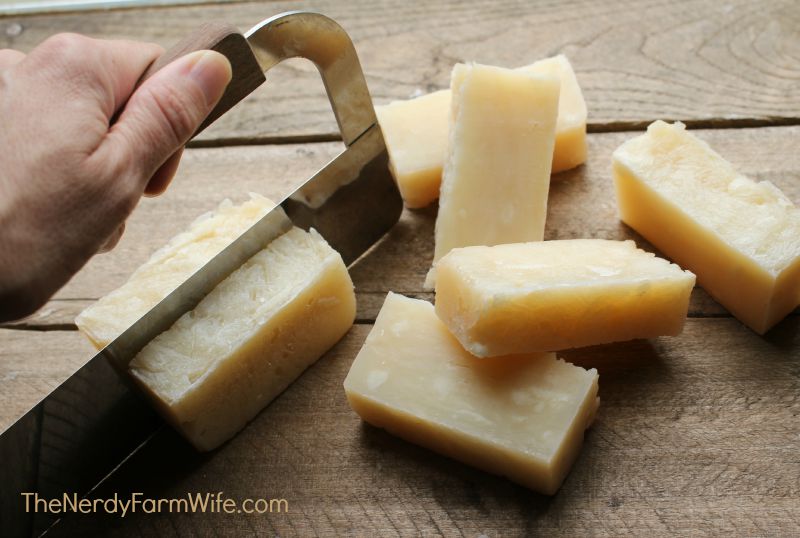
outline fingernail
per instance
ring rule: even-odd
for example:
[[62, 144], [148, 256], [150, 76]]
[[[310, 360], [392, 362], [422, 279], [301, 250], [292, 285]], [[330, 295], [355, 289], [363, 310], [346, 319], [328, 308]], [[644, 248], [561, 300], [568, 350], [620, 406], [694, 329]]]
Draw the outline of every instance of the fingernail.
[[193, 54], [196, 58], [191, 65], [188, 75], [195, 81], [202, 91], [206, 99], [206, 104], [210, 107], [216, 103], [220, 98], [231, 79], [232, 75], [231, 65], [225, 56], [219, 53], [212, 51], [200, 51]]

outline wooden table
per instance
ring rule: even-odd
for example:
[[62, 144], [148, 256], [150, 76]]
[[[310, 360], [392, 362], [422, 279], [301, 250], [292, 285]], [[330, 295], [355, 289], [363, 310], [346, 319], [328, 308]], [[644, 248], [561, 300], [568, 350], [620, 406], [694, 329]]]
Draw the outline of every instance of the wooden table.
[[[400, 223], [376, 249], [351, 270], [359, 301], [357, 322], [347, 336], [227, 445], [209, 455], [198, 455], [167, 428], [113, 476], [97, 495], [140, 491], [151, 497], [176, 497], [188, 492], [223, 491], [234, 498], [279, 497], [289, 501], [289, 512], [264, 515], [148, 514], [70, 517], [56, 534], [112, 533], [122, 536], [248, 535], [469, 536], [691, 535], [798, 536], [800, 527], [800, 316], [793, 314], [762, 338], [743, 326], [699, 288], [694, 291], [685, 331], [679, 336], [563, 352], [565, 358], [600, 370], [602, 406], [579, 458], [559, 494], [548, 498], [416, 447], [363, 424], [346, 404], [341, 383], [388, 290], [430, 299], [421, 286], [432, 256], [434, 209], [405, 212]], [[321, 0], [312, 5], [288, 2], [236, 3], [0, 18], [0, 46], [28, 50], [54, 32], [73, 31], [100, 37], [142, 39], [170, 45], [205, 20], [226, 20], [244, 29], [270, 14], [310, 6], [339, 20], [354, 39], [376, 103], [447, 86], [451, 66], [462, 59], [515, 67], [563, 51], [576, 68], [590, 111], [589, 161], [585, 166], [553, 177], [546, 238], [632, 238], [645, 249], [653, 247], [617, 219], [610, 174], [610, 153], [654, 119], [680, 119], [750, 177], [775, 182], [794, 202], [800, 202], [800, 10], [799, 2], [685, 1], [535, 2], [336, 2]], [[296, 60], [274, 70], [268, 84], [193, 143], [168, 194], [143, 201], [129, 222], [126, 235], [114, 252], [96, 257], [34, 317], [0, 327], [0, 427], [4, 428], [91, 356], [93, 351], [73, 326], [74, 314], [119, 284], [159, 245], [226, 196], [241, 201], [249, 190], [278, 196], [326, 162], [340, 148], [334, 120], [312, 66]]]

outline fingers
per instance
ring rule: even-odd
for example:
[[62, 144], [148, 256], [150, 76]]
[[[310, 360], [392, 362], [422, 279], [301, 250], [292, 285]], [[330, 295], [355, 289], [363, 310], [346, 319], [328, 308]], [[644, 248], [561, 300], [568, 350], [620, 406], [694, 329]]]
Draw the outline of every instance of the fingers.
[[144, 192], [145, 196], [153, 197], [162, 194], [168, 187], [177, 171], [181, 156], [184, 148], [180, 148], [179, 150], [169, 157], [165, 163], [158, 169], [148, 182]]
[[155, 44], [121, 40], [114, 40], [110, 41], [99, 41], [103, 46], [106, 57], [105, 62], [111, 75], [111, 87], [114, 98], [113, 114], [117, 112], [127, 102], [134, 91], [138, 82], [145, 71], [164, 51], [163, 47]]
[[101, 253], [105, 253], [113, 249], [119, 242], [121, 238], [124, 233], [125, 227], [125, 222], [123, 222], [107, 239], [97, 252]]
[[164, 50], [156, 44], [117, 40], [110, 41], [94, 39], [77, 34], [64, 33], [52, 36], [32, 50], [20, 67], [24, 70], [28, 79], [38, 81], [42, 88], [42, 92], [58, 90], [59, 99], [72, 103], [79, 102], [90, 104], [95, 108], [98, 104], [106, 118], [110, 120], [118, 109], [123, 106], [133, 92], [140, 77], [146, 69]]
[[[147, 80], [135, 91], [122, 111], [116, 124], [111, 128], [101, 149], [122, 156], [135, 167], [142, 191], [149, 180], [171, 155], [181, 148], [196, 130], [221, 97], [231, 78], [231, 65], [224, 56], [212, 51], [198, 51], [176, 60], [159, 71]], [[169, 165], [162, 173], [169, 176]], [[175, 160], [170, 166], [177, 165]]]
[[14, 66], [24, 59], [26, 55], [21, 52], [11, 49], [0, 49], [0, 71], [7, 69]]

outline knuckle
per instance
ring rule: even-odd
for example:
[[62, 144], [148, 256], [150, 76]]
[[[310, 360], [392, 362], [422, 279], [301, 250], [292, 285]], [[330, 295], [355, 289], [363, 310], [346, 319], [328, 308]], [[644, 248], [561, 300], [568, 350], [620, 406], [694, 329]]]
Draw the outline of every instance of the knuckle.
[[92, 39], [78, 34], [64, 33], [54, 35], [46, 40], [29, 54], [35, 65], [31, 66], [40, 73], [44, 73], [57, 84], [69, 87], [80, 87], [89, 84], [95, 84], [100, 74], [97, 67], [97, 59], [98, 53], [96, 44]]
[[65, 57], [72, 57], [79, 59], [81, 53], [89, 46], [91, 39], [82, 35], [73, 33], [61, 33], [52, 36], [45, 40], [40, 47], [45, 49], [49, 52]]

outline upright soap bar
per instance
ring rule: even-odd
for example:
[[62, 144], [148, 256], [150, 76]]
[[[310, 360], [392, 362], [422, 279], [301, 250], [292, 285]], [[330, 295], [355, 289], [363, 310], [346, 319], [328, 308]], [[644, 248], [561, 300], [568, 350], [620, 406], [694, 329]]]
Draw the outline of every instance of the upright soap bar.
[[147, 262], [138, 268], [124, 285], [108, 294], [82, 312], [75, 320], [77, 326], [98, 349], [104, 347], [134, 323], [196, 271], [267, 213], [276, 204], [261, 196], [252, 193], [250, 200], [235, 206], [230, 200], [224, 200], [215, 211], [202, 215], [191, 224], [188, 230], [177, 235], [163, 247], [151, 255]]
[[586, 428], [591, 424], [599, 403], [597, 371], [574, 366], [549, 354], [529, 354], [486, 360], [477, 359], [465, 351], [436, 316], [430, 303], [389, 293], [365, 343], [353, 363], [344, 383], [347, 398], [352, 408], [366, 421], [409, 441], [492, 473], [502, 475], [539, 492], [553, 495], [562, 483], [579, 451]]
[[[451, 110], [451, 125], [447, 160], [445, 164], [435, 234], [434, 263], [454, 247], [534, 241], [543, 239], [560, 84], [558, 79], [490, 66], [457, 64], [453, 70], [451, 86], [453, 95]], [[431, 272], [425, 286], [432, 288], [436, 276]]]
[[316, 232], [294, 228], [277, 238], [222, 282], [191, 311], [183, 315], [175, 324], [144, 347], [129, 365], [129, 372], [167, 420], [199, 450], [211, 450], [230, 438], [347, 332], [355, 317], [355, 299], [353, 285], [340, 255]]
[[[439, 91], [409, 100], [395, 101], [387, 105], [376, 106], [376, 113], [385, 138], [390, 157], [390, 165], [406, 205], [413, 208], [424, 207], [438, 198], [447, 144], [450, 111], [451, 93], [449, 89]], [[518, 69], [524, 72], [555, 77], [560, 80], [560, 94], [556, 127], [556, 136], [552, 160], [552, 173], [557, 173], [580, 165], [586, 161], [586, 131], [587, 109], [582, 93], [572, 66], [564, 55], [553, 56]]]
[[687, 131], [682, 123], [668, 124], [659, 120], [648, 127], [647, 133], [625, 142], [613, 153], [613, 173], [621, 219], [681, 266], [694, 271], [701, 286], [739, 319], [762, 335], [800, 304], [800, 211], [781, 191], [768, 181], [756, 182], [737, 172], [734, 167], [705, 143]]
[[637, 248], [632, 241], [615, 241], [596, 239], [576, 239], [454, 249], [437, 264], [436, 313], [462, 345], [475, 356], [484, 357], [516, 353], [550, 351], [639, 338], [679, 334], [683, 327], [695, 278], [693, 274]]

